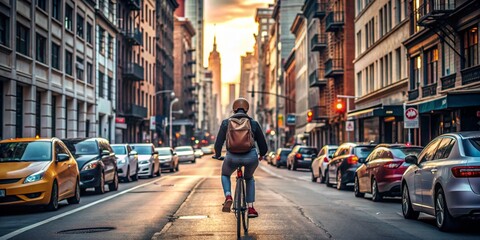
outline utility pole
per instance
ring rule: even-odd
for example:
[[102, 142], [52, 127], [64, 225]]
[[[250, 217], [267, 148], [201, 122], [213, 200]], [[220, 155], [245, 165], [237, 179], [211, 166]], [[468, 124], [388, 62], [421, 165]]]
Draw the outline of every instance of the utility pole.
[[[346, 113], [344, 114], [348, 114], [348, 113], [350, 109], [350, 103], [349, 105], [350, 99], [355, 99], [358, 97], [346, 95], [337, 95], [337, 98], [341, 98], [346, 99]], [[346, 131], [347, 135], [347, 142], [350, 141], [350, 135], [349, 131]], [[348, 117], [346, 117], [346, 122], [348, 119]]]

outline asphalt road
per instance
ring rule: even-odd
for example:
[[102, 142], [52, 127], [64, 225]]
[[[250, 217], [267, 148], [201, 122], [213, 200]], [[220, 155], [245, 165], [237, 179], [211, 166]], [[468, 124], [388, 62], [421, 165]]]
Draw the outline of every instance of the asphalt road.
[[[118, 191], [99, 195], [88, 193], [83, 196], [79, 205], [62, 204], [57, 212], [46, 212], [37, 208], [0, 208], [0, 239], [7, 237], [15, 239], [153, 239], [212, 239], [235, 239], [235, 219], [233, 214], [220, 212], [223, 199], [219, 177], [221, 162], [208, 157], [198, 160], [196, 164], [182, 164], [178, 173], [163, 173], [161, 177], [150, 179], [142, 179], [137, 182], [121, 183]], [[249, 235], [244, 239], [480, 239], [480, 230], [477, 222], [455, 233], [444, 233], [437, 230], [432, 217], [423, 214], [417, 221], [405, 220], [401, 214], [400, 199], [387, 199], [383, 202], [375, 203], [367, 198], [363, 199], [355, 198], [352, 191], [339, 191], [321, 184], [310, 182], [310, 173], [306, 171], [289, 171], [272, 167], [262, 162], [256, 173], [257, 193], [255, 206], [261, 216], [250, 221]]]

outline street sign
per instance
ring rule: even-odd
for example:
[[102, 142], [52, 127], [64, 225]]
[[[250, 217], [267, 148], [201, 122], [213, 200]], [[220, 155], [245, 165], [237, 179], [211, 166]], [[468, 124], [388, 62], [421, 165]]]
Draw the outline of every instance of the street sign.
[[150, 130], [152, 130], [152, 131], [156, 129], [156, 118], [155, 116], [151, 116], [150, 119]]
[[346, 128], [345, 126], [346, 131], [350, 131], [348, 132], [354, 131], [354, 121], [346, 121]]
[[290, 126], [293, 125], [297, 124], [296, 123], [296, 116], [293, 114], [288, 114], [287, 117], [286, 124]]
[[404, 111], [404, 128], [419, 128], [419, 114], [417, 109], [412, 107], [409, 108]]

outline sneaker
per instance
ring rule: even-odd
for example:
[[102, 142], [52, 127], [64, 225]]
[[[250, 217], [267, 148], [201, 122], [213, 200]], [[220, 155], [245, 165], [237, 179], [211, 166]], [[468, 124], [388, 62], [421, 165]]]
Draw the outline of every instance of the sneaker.
[[248, 217], [250, 218], [254, 218], [258, 217], [258, 213], [257, 212], [253, 207], [248, 207]]
[[231, 207], [233, 200], [231, 196], [229, 195], [227, 196], [226, 197], [224, 204], [223, 202], [222, 212], [230, 212]]

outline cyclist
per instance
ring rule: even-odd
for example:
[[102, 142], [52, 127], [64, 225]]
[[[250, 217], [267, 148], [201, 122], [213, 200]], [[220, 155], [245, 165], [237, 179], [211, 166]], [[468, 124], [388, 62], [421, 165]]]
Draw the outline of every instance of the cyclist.
[[[234, 113], [230, 118], [246, 118], [250, 119], [251, 131], [253, 134], [253, 138], [257, 144], [260, 154], [258, 154], [254, 144], [252, 148], [245, 153], [233, 153], [227, 150], [227, 152], [222, 167], [221, 180], [225, 197], [225, 201], [222, 210], [224, 212], [230, 212], [230, 208], [233, 200], [231, 194], [231, 181], [230, 177], [238, 166], [244, 166], [244, 176], [246, 183], [246, 200], [248, 207], [248, 217], [251, 218], [258, 217], [258, 212], [253, 208], [253, 203], [255, 200], [255, 183], [253, 175], [259, 163], [268, 150], [267, 144], [261, 128], [257, 121], [254, 120], [247, 115], [249, 108], [249, 102], [244, 98], [238, 98], [233, 102], [232, 109]], [[226, 139], [229, 121], [229, 118], [222, 121], [215, 143], [215, 154], [214, 158], [220, 158], [222, 147]]]

